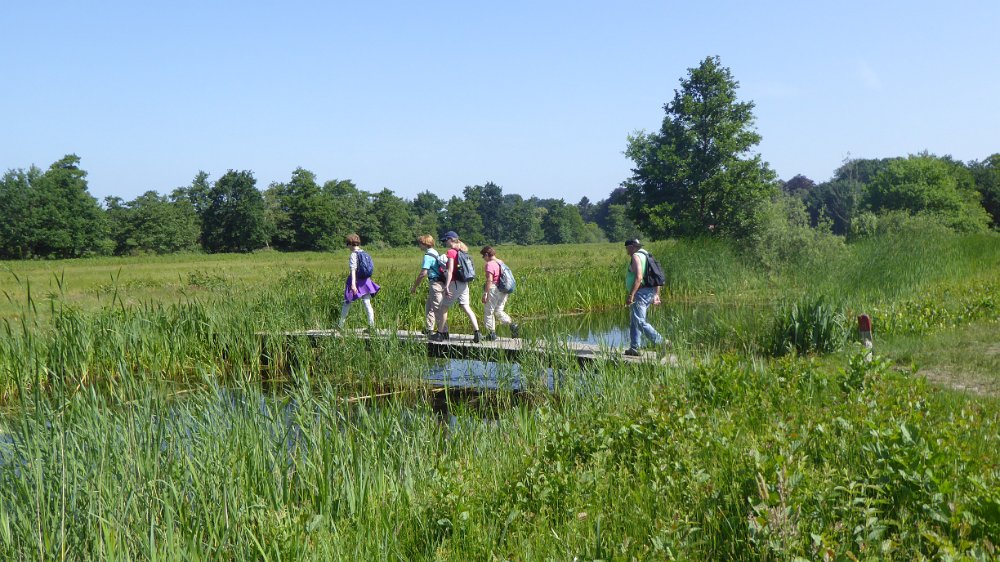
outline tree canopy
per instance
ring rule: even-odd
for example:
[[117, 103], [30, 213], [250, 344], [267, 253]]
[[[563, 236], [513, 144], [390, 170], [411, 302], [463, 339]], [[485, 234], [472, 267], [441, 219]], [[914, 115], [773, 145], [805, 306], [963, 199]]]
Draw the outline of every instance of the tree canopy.
[[264, 247], [268, 242], [270, 233], [266, 219], [264, 200], [260, 191], [256, 189], [256, 182], [251, 171], [238, 171], [230, 170], [213, 185], [208, 195], [209, 202], [203, 216], [203, 237], [206, 250], [213, 252], [247, 252]]
[[110, 243], [107, 234], [106, 218], [96, 199], [89, 194], [85, 171], [80, 168], [80, 158], [72, 153], [55, 162], [43, 173], [35, 166], [26, 171], [8, 171], [0, 184], [0, 233], [3, 237], [0, 255], [11, 258], [45, 257], [60, 258], [77, 257], [105, 252]]
[[738, 102], [736, 94], [738, 83], [717, 57], [707, 57], [698, 67], [689, 69], [672, 101], [664, 107], [666, 114], [658, 133], [638, 132], [630, 137], [625, 153], [634, 162], [633, 175], [626, 182], [630, 217], [653, 237], [682, 236], [717, 234], [740, 236], [752, 228], [756, 212], [775, 190], [774, 174], [753, 150], [762, 137], [754, 130], [753, 102]]

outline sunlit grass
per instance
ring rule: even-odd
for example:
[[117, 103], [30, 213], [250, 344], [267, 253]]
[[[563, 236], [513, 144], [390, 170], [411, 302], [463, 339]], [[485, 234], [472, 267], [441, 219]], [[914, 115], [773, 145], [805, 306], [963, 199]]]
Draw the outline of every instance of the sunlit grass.
[[[923, 372], [948, 368], [956, 380], [994, 382], [1000, 248], [997, 237], [952, 237], [926, 241], [884, 240], [849, 246], [840, 259], [805, 270], [761, 271], [718, 241], [653, 243], [652, 249], [669, 273], [664, 306], [652, 310], [651, 319], [674, 343], [682, 366], [596, 364], [583, 369], [569, 356], [536, 357], [497, 367], [500, 391], [469, 402], [431, 390], [423, 381], [431, 364], [421, 347], [390, 340], [285, 338], [282, 331], [333, 326], [338, 314], [347, 254], [258, 254], [7, 263], [0, 331], [0, 389], [7, 412], [0, 420], [0, 559], [496, 560], [500, 559], [905, 560], [924, 558], [995, 559], [1000, 531], [1000, 407], [991, 393], [955, 392]], [[570, 333], [598, 333], [626, 328], [623, 249], [611, 244], [500, 249], [519, 278], [510, 313], [525, 318], [527, 339], [556, 345]], [[766, 352], [776, 311], [788, 304], [822, 298], [851, 325], [855, 313], [874, 314], [877, 357], [871, 363], [851, 340], [841, 352], [817, 357], [796, 353], [773, 359]], [[403, 249], [375, 253], [379, 326], [417, 329], [424, 299], [407, 294], [421, 254]], [[455, 332], [470, 330], [463, 313], [454, 309]], [[507, 385], [517, 375], [525, 392], [515, 395]], [[349, 327], [363, 327], [361, 311], [352, 311]]]

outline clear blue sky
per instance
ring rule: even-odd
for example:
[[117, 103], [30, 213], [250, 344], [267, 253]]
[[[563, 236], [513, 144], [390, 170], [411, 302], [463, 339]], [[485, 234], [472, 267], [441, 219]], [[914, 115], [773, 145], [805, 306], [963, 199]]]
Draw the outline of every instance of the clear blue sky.
[[490, 2], [116, 1], [38, 1], [5, 3], [0, 30], [0, 170], [47, 166], [69, 152], [80, 155], [93, 195], [132, 198], [150, 189], [165, 194], [206, 170], [214, 180], [229, 169], [253, 169], [260, 188], [287, 180], [297, 166], [315, 172], [320, 180], [350, 179], [367, 191], [389, 188], [407, 199], [426, 188], [446, 198], [466, 186], [494, 181], [510, 194], [601, 200], [631, 173], [623, 152], [629, 132], [657, 129], [681, 77], [708, 55], [718, 55], [740, 83], [739, 98], [755, 102], [761, 154], [783, 180], [802, 173], [817, 181], [827, 180], [844, 158], [900, 156], [925, 150], [967, 161], [1000, 151], [1000, 1], [961, 2], [878, 1], [810, 2]]

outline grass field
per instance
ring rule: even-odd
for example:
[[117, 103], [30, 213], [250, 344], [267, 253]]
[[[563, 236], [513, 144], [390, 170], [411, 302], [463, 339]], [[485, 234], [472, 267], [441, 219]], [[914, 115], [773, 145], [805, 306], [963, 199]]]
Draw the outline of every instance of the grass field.
[[[664, 560], [994, 560], [1000, 558], [1000, 420], [997, 323], [1000, 319], [1000, 238], [990, 236], [868, 240], [818, 262], [763, 271], [718, 241], [657, 242], [651, 248], [669, 271], [666, 304], [653, 320], [674, 340], [680, 368], [555, 365], [562, 381], [556, 393], [532, 384], [526, 396], [499, 390], [488, 409], [454, 402], [447, 418], [436, 414], [420, 384], [429, 360], [392, 341], [368, 347], [351, 337], [298, 348], [279, 381], [260, 371], [258, 332], [332, 326], [338, 314], [347, 254], [198, 255], [1, 264], [0, 395], [7, 411], [0, 421], [0, 556], [4, 559], [516, 560], [577, 559]], [[591, 310], [594, 331], [624, 327], [623, 249], [616, 245], [499, 248], [519, 279], [510, 312], [529, 321], [529, 337], [557, 337], [567, 325], [558, 315]], [[407, 294], [421, 256], [418, 249], [373, 252], [382, 292], [375, 300], [379, 326], [419, 328], [424, 298]], [[853, 336], [854, 315], [870, 313], [875, 321], [876, 358], [868, 363]], [[519, 367], [528, 378], [546, 373], [551, 365], [535, 360]], [[380, 400], [361, 399], [388, 389], [396, 393]], [[361, 311], [352, 311], [351, 326], [363, 326]], [[468, 330], [459, 312], [455, 331]]]

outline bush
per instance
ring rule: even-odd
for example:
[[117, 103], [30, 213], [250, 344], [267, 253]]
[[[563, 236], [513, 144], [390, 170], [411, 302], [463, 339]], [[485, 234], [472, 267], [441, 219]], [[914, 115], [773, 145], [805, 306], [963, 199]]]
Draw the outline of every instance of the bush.
[[746, 239], [744, 249], [756, 262], [769, 269], [780, 269], [786, 267], [808, 267], [814, 264], [826, 262], [839, 257], [843, 252], [845, 246], [843, 237], [832, 234], [830, 223], [821, 221], [817, 227], [811, 227], [808, 213], [803, 202], [798, 198], [786, 196], [779, 196], [766, 206], [760, 217], [756, 231]]
[[903, 238], [937, 236], [948, 234], [952, 232], [952, 227], [948, 223], [947, 217], [929, 212], [914, 214], [904, 211], [891, 211], [878, 215], [868, 212], [862, 213], [852, 225], [852, 238], [862, 238], [874, 236], [893, 236]]

